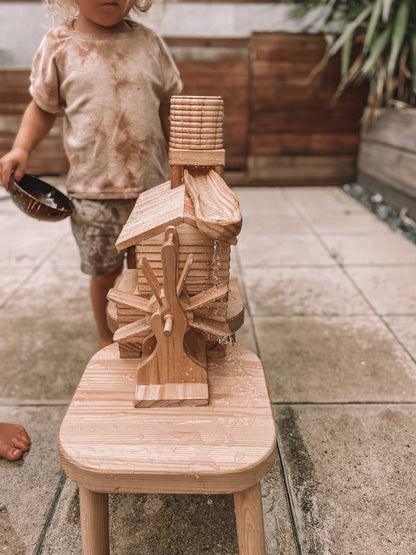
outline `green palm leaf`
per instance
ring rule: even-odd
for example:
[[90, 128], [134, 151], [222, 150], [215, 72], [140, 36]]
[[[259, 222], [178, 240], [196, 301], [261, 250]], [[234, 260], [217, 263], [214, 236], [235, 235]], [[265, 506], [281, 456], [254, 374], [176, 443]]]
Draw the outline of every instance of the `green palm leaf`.
[[383, 4], [382, 17], [383, 22], [387, 23], [390, 13], [393, 2], [393, 0], [384, 0]]
[[412, 80], [412, 87], [415, 94], [416, 94], [416, 31], [414, 31], [411, 36], [410, 48], [411, 50], [411, 60]]
[[374, 39], [372, 47], [370, 53], [362, 67], [362, 73], [368, 75], [372, 75], [376, 71], [378, 63], [383, 52], [388, 44], [389, 43], [393, 28], [391, 23], [376, 39]]
[[393, 76], [396, 66], [398, 57], [400, 53], [406, 33], [410, 8], [410, 0], [403, 0], [399, 5], [394, 20], [390, 55], [387, 66], [387, 76]]
[[349, 36], [353, 35], [355, 31], [361, 24], [369, 15], [373, 9], [373, 5], [370, 4], [363, 9], [355, 19], [346, 25], [344, 30], [337, 40], [334, 43], [331, 47], [329, 51], [329, 55], [332, 56], [337, 53], [345, 41]]
[[384, 4], [384, 0], [376, 0], [373, 6], [372, 12], [369, 21], [365, 38], [363, 46], [363, 51], [367, 52], [369, 49], [374, 36], [377, 26]]
[[347, 37], [343, 45], [342, 44], [341, 57], [341, 76], [345, 76], [348, 70], [350, 63], [351, 55], [353, 40], [353, 35], [349, 35], [351, 36]]

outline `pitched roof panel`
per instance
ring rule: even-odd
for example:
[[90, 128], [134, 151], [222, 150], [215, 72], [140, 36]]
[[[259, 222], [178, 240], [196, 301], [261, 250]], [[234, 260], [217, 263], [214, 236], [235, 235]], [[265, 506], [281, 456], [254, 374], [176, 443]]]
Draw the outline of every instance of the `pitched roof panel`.
[[171, 190], [169, 181], [140, 194], [129, 218], [123, 228], [116, 242], [116, 249], [121, 250], [145, 240], [164, 231], [167, 226], [172, 225], [176, 226], [184, 222], [196, 227], [195, 215], [192, 202], [186, 192], [184, 184]]

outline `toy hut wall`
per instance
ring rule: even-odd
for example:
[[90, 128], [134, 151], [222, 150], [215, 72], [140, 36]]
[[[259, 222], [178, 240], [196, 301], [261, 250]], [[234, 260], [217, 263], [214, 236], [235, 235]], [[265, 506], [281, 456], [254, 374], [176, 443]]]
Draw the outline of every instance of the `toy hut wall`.
[[[139, 265], [140, 259], [146, 256], [160, 282], [163, 286], [163, 277], [161, 259], [161, 249], [165, 239], [165, 231], [168, 226], [175, 226], [179, 239], [179, 247], [178, 266], [180, 275], [189, 254], [193, 254], [193, 263], [185, 284], [185, 290], [191, 297], [216, 285], [224, 284], [229, 285], [230, 267], [230, 244], [212, 239], [197, 228], [193, 204], [185, 189], [184, 185], [171, 189], [169, 181], [141, 194], [115, 245], [120, 250], [135, 244], [137, 261], [137, 287], [139, 295], [151, 298], [152, 292]], [[226, 299], [214, 302], [200, 310], [199, 314], [226, 323], [227, 305]]]

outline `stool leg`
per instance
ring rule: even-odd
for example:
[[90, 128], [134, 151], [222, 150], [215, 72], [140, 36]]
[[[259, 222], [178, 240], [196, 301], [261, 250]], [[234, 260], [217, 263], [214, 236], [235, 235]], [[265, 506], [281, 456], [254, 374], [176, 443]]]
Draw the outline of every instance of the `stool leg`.
[[263, 514], [261, 496], [260, 483], [258, 483], [244, 491], [234, 493], [234, 500], [236, 519], [239, 550], [240, 555], [265, 555], [265, 544]]
[[94, 492], [79, 486], [80, 510], [81, 525], [82, 551], [83, 555], [104, 555], [109, 554], [109, 537], [108, 514], [108, 494]]

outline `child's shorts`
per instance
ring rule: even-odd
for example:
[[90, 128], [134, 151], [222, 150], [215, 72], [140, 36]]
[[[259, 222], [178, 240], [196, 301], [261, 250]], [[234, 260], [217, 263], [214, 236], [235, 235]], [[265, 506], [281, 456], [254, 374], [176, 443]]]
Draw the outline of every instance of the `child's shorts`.
[[135, 204], [135, 199], [121, 200], [117, 199], [101, 200], [80, 199], [72, 198], [74, 208], [71, 218], [72, 231], [79, 248], [81, 259], [81, 269], [84, 273], [92, 275], [102, 275], [110, 273], [123, 263], [126, 252], [134, 254], [134, 246], [119, 252], [115, 247], [115, 243]]

